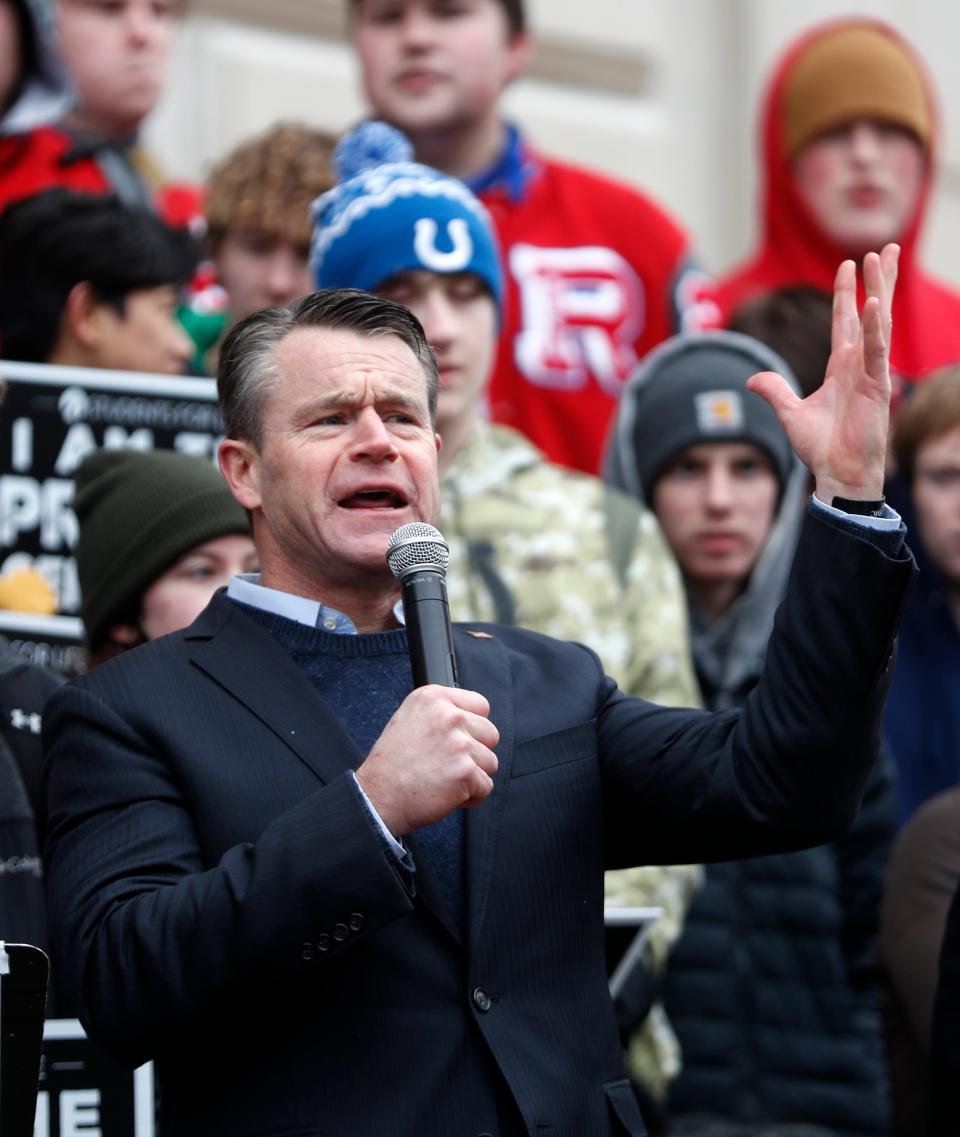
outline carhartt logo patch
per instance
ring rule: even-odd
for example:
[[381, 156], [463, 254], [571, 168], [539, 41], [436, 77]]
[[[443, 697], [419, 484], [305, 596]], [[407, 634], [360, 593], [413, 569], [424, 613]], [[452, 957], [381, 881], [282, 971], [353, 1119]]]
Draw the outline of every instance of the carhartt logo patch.
[[694, 401], [698, 427], [703, 434], [723, 434], [742, 429], [744, 418], [740, 392], [733, 390], [707, 392], [696, 396]]

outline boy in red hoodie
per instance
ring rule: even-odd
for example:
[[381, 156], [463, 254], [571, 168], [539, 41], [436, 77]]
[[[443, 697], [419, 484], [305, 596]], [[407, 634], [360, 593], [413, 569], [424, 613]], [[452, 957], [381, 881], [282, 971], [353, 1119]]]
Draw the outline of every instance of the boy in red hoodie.
[[892, 368], [907, 384], [921, 380], [933, 370], [960, 358], [960, 295], [927, 276], [918, 260], [918, 243], [932, 184], [937, 144], [937, 125], [932, 86], [920, 59], [891, 27], [868, 18], [854, 18], [818, 26], [791, 46], [776, 69], [766, 95], [762, 121], [763, 173], [763, 226], [759, 247], [748, 261], [717, 283], [715, 295], [726, 322], [743, 303], [759, 294], [797, 285], [811, 285], [830, 292], [836, 264], [846, 257], [856, 258], [893, 240], [901, 246], [900, 272], [893, 314]]

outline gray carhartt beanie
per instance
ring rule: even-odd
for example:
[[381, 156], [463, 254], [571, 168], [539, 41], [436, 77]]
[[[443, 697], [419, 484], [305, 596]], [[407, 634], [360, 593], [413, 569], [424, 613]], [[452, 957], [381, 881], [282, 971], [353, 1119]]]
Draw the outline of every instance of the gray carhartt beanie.
[[641, 494], [649, 502], [657, 480], [675, 456], [690, 446], [706, 442], [748, 442], [759, 446], [771, 458], [782, 492], [793, 465], [793, 451], [773, 409], [763, 398], [746, 389], [747, 378], [760, 371], [777, 371], [796, 387], [796, 382], [786, 362], [760, 342], [738, 333], [721, 331], [674, 337], [649, 354], [628, 382], [621, 399], [611, 457], [620, 467], [609, 480]]

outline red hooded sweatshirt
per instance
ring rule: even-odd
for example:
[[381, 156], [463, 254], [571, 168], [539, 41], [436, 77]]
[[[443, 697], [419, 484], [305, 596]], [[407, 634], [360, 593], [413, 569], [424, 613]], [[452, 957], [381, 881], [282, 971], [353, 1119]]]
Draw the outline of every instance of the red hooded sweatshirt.
[[[867, 19], [833, 21], [818, 27], [795, 43], [783, 57], [768, 88], [762, 119], [762, 141], [765, 182], [763, 189], [763, 232], [760, 247], [753, 257], [716, 283], [714, 295], [725, 323], [742, 303], [760, 293], [796, 285], [808, 285], [830, 292], [838, 265], [849, 255], [817, 226], [796, 189], [782, 134], [782, 100], [786, 80], [796, 60], [817, 38], [843, 27], [872, 27], [890, 37], [913, 58], [922, 76], [927, 72], [910, 47], [887, 25]], [[893, 308], [892, 369], [904, 380], [914, 383], [940, 367], [960, 360], [960, 295], [927, 275], [917, 261], [917, 244], [927, 206], [935, 160], [935, 138], [931, 140], [930, 158], [912, 222], [898, 242], [902, 250]], [[931, 121], [936, 121], [931, 83], [926, 79]]]

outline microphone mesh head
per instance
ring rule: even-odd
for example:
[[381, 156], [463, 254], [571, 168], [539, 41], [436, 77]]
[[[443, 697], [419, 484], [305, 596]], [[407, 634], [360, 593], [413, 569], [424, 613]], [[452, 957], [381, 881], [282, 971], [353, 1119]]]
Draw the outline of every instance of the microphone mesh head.
[[449, 549], [441, 534], [434, 526], [421, 522], [411, 522], [398, 528], [390, 539], [386, 554], [388, 566], [395, 577], [400, 578], [414, 571], [430, 568], [445, 574], [449, 557]]
[[422, 568], [432, 568], [441, 574], [446, 573], [450, 552], [440, 530], [422, 521], [412, 521], [398, 529], [387, 545], [387, 563], [390, 567], [390, 572], [399, 578]]

